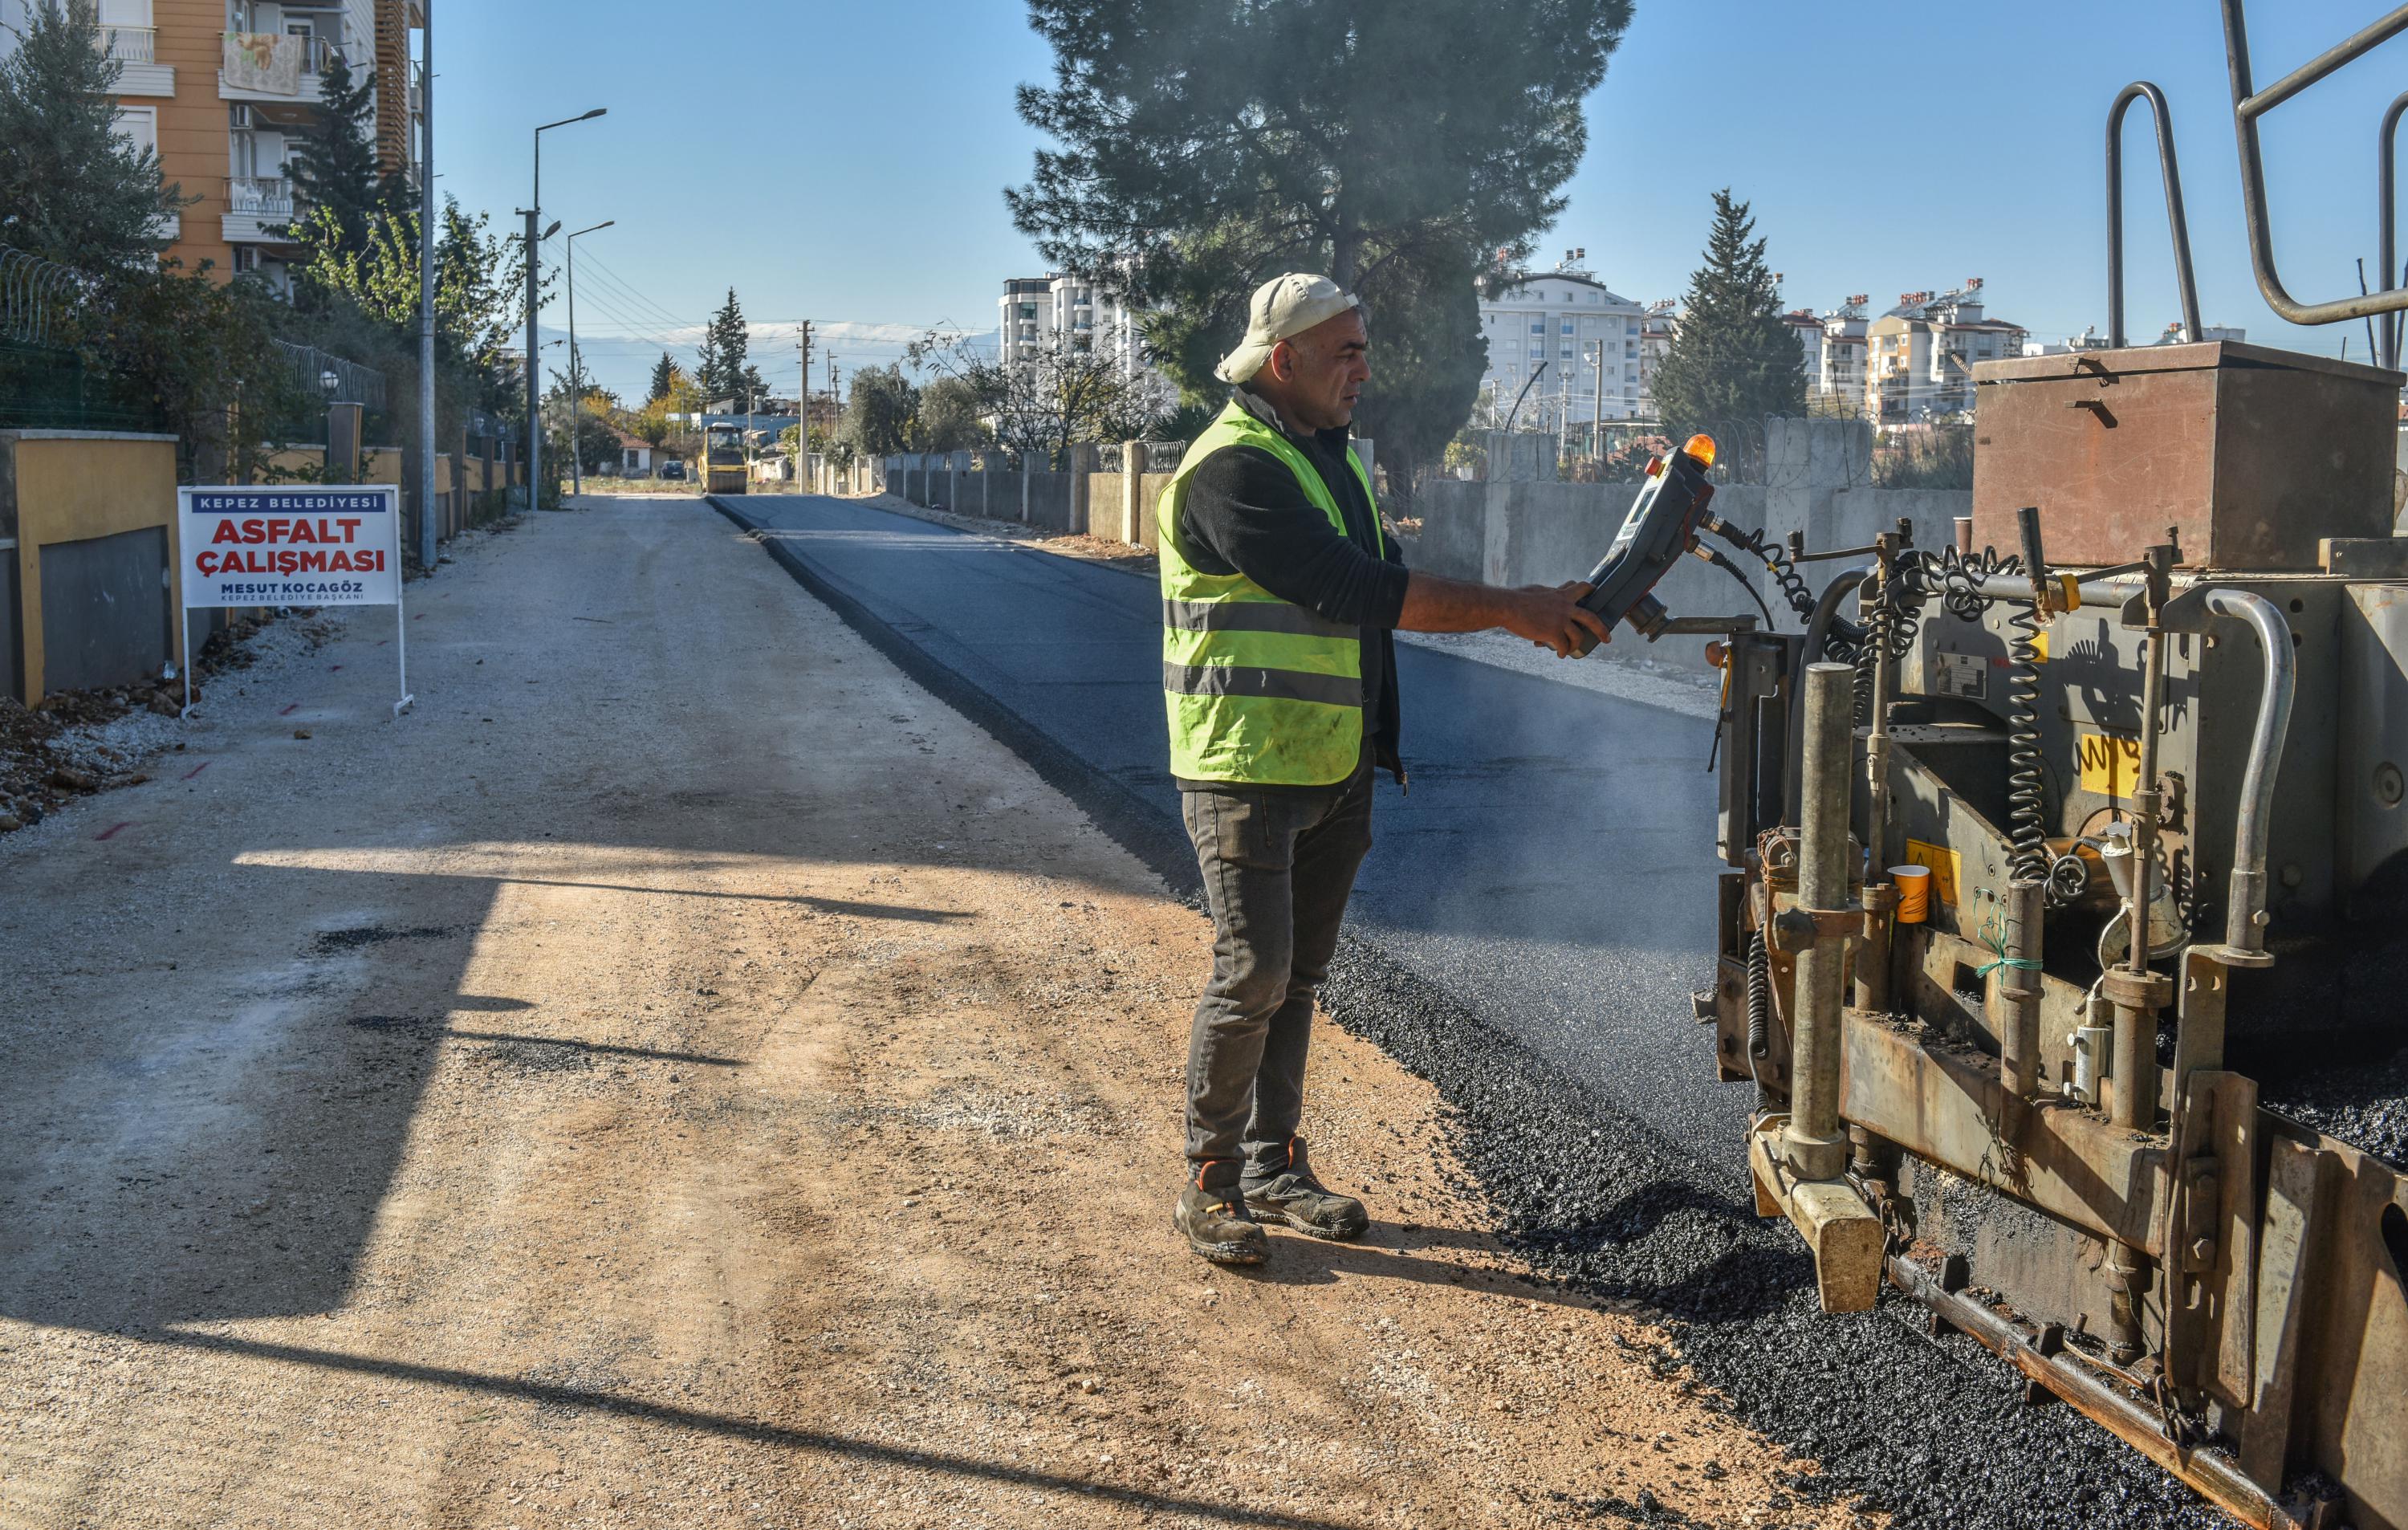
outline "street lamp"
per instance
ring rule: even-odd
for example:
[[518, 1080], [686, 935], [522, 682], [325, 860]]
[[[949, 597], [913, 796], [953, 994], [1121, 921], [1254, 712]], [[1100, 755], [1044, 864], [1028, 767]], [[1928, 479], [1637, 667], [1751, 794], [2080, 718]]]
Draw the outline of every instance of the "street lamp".
[[537, 233], [540, 208], [540, 136], [543, 132], [605, 116], [608, 108], [598, 107], [580, 115], [539, 125], [534, 129], [534, 193], [530, 207], [525, 212], [527, 267], [527, 393], [529, 415], [528, 486], [530, 509], [538, 504], [539, 493], [540, 436], [539, 416], [540, 384], [540, 360], [538, 335], [539, 293], [539, 243], [559, 227], [556, 222], [540, 235]]
[[581, 364], [576, 341], [574, 291], [574, 242], [580, 236], [615, 225], [614, 219], [571, 233], [566, 241], [566, 260], [571, 414], [569, 422], [573, 492], [581, 495], [581, 454], [578, 441], [582, 406], [581, 386]]

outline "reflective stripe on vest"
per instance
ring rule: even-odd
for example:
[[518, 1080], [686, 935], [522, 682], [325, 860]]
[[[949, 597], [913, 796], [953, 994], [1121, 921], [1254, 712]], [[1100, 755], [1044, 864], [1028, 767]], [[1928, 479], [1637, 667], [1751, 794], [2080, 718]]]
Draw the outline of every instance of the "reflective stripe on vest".
[[[1309, 500], [1344, 536], [1344, 514], [1318, 473], [1292, 442], [1233, 401], [1188, 450], [1157, 508], [1164, 628], [1163, 663], [1172, 772], [1184, 779], [1247, 784], [1326, 785], [1346, 779], [1360, 760], [1363, 734], [1360, 632], [1275, 595], [1241, 574], [1210, 575], [1196, 569], [1182, 551], [1180, 510], [1193, 472], [1213, 452], [1239, 445], [1259, 448], [1287, 465]], [[1370, 481], [1351, 449], [1347, 460], [1373, 508], [1375, 534], [1384, 553]]]

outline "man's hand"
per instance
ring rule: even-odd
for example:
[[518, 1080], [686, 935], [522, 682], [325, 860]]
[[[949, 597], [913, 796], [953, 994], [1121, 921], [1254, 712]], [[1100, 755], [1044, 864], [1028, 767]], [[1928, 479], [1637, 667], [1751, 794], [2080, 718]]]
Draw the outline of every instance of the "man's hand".
[[1560, 657], [1578, 657], [1592, 638], [1597, 643], [1610, 642], [1610, 631], [1599, 616], [1576, 603], [1592, 590], [1586, 582], [1573, 581], [1556, 587], [1528, 586], [1513, 592], [1502, 622], [1506, 630], [1530, 640], [1537, 646], [1551, 649]]

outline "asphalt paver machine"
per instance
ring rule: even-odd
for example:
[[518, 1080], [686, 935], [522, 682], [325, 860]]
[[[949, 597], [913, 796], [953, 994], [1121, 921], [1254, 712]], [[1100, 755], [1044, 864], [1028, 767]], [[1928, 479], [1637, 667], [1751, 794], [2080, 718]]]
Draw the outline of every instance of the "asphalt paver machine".
[[[2408, 1528], [2408, 1133], [2371, 1144], [2312, 1129], [2284, 1105], [2290, 1083], [2396, 1055], [2408, 1037], [2408, 539], [2394, 535], [2401, 374], [2236, 342], [2123, 346], [2119, 245], [2110, 245], [2112, 348], [1978, 365], [1972, 512], [1920, 545], [1906, 522], [1862, 549], [1786, 553], [1740, 534], [1781, 575], [1805, 632], [1730, 624], [1719, 778], [1719, 972], [1698, 999], [1722, 1076], [1757, 1091], [1745, 1152], [1760, 1212], [1797, 1225], [1828, 1310], [1870, 1308], [1885, 1280], [2021, 1371], [2030, 1398], [2077, 1407], [2250, 1524]], [[2403, 292], [2300, 305], [2274, 276], [2256, 136], [2262, 113], [2408, 25], [2405, 8], [2264, 91], [2251, 85], [2241, 0], [2223, 0], [2253, 255], [2269, 303], [2300, 323], [2378, 318], [2393, 363]], [[2164, 99], [2138, 84], [2114, 107], [2145, 99], [2157, 118], [2186, 325], [2200, 332]], [[2120, 222], [2111, 125], [2111, 230]], [[1844, 569], [1815, 590], [1808, 567]]]

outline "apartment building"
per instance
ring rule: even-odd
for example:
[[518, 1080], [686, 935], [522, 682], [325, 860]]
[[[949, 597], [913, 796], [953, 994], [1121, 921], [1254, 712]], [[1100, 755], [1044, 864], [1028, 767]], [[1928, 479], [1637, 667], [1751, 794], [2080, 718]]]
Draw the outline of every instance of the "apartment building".
[[277, 4], [265, 0], [99, 0], [100, 45], [120, 64], [118, 125], [126, 138], [158, 152], [164, 179], [194, 199], [173, 222], [168, 258], [222, 278], [253, 272], [282, 289], [292, 248], [281, 231], [296, 212], [286, 166], [297, 140], [322, 110], [322, 74], [338, 57], [359, 77], [375, 72], [375, 140], [384, 171], [414, 177], [423, 96], [408, 35], [423, 19], [419, 0], [329, 0]]
[[1860, 400], [1864, 393], [1868, 322], [1864, 310], [1870, 300], [1867, 294], [1851, 294], [1839, 307], [1820, 314], [1819, 342], [1814, 365], [1811, 365], [1807, 376], [1809, 395]]
[[1483, 297], [1479, 305], [1481, 332], [1487, 344], [1488, 367], [1482, 385], [1505, 411], [1523, 400], [1516, 425], [1559, 431], [1598, 418], [1617, 422], [1642, 417], [1642, 340], [1649, 309], [1615, 293], [1585, 268], [1584, 250], [1574, 249], [1546, 272], [1515, 272], [1495, 298]]
[[1864, 395], [1867, 417], [1881, 424], [1918, 422], [1970, 411], [1973, 406], [1972, 366], [1978, 362], [2021, 355], [2027, 333], [2023, 327], [1986, 316], [1979, 277], [1944, 294], [1926, 292], [1903, 293], [1899, 306], [1867, 325]]
[[1668, 352], [1679, 322], [1676, 300], [1665, 299], [1647, 304], [1641, 324], [1639, 355], [1640, 365], [1639, 418], [1651, 421], [1661, 418], [1654, 397], [1654, 383], [1657, 369]]
[[1059, 341], [1073, 350], [1090, 350], [1100, 337], [1112, 348], [1122, 376], [1133, 379], [1151, 366], [1138, 328], [1143, 311], [1091, 280], [1055, 274], [1039, 278], [1007, 279], [998, 301], [999, 358], [1008, 365], [1031, 361]]

